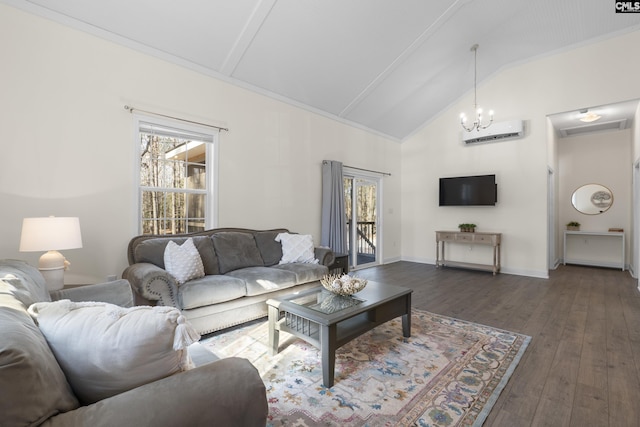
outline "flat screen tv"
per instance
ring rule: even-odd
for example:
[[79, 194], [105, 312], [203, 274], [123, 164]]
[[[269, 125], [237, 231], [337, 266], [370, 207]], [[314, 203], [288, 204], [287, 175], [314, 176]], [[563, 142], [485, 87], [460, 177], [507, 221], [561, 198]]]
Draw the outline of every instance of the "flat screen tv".
[[481, 176], [469, 176], [445, 178], [440, 178], [439, 183], [439, 206], [495, 206], [497, 199], [497, 187], [495, 175], [483, 175]]

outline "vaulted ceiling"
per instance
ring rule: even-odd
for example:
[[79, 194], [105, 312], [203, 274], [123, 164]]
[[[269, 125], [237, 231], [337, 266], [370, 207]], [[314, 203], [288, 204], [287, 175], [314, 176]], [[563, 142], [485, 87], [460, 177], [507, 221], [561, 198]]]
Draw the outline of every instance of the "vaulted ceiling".
[[640, 14], [615, 13], [615, 2], [610, 0], [273, 0], [108, 0], [0, 0], [5, 3], [86, 31], [227, 81], [398, 140], [403, 140], [473, 89], [474, 67], [472, 44], [479, 44], [477, 70], [478, 82], [511, 65], [625, 32], [640, 29]]

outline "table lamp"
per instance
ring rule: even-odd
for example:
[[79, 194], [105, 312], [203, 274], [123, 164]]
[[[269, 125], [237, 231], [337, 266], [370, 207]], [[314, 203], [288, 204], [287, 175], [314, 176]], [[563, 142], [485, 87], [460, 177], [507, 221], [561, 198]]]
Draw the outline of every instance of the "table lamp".
[[58, 250], [82, 248], [82, 242], [79, 218], [75, 217], [52, 217], [28, 218], [23, 219], [21, 238], [19, 252], [48, 251], [39, 258], [39, 269], [46, 281], [48, 290], [58, 290], [64, 287], [64, 273], [69, 263]]

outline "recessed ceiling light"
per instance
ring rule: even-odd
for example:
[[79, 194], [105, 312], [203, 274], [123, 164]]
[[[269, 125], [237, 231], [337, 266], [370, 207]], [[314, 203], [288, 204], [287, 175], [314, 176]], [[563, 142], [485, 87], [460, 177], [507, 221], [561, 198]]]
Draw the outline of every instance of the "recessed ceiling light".
[[592, 112], [588, 112], [584, 110], [580, 112], [583, 113], [579, 119], [580, 121], [590, 123], [595, 121], [601, 118], [601, 116]]

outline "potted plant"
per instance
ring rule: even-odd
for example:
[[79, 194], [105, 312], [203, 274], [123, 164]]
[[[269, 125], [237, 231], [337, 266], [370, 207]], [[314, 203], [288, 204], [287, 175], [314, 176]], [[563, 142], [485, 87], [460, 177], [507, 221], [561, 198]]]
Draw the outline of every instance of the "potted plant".
[[566, 224], [567, 230], [572, 231], [579, 231], [580, 227], [580, 223], [575, 221], [572, 221]]
[[476, 224], [470, 223], [463, 223], [458, 226], [461, 232], [475, 232]]

